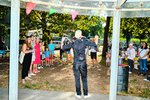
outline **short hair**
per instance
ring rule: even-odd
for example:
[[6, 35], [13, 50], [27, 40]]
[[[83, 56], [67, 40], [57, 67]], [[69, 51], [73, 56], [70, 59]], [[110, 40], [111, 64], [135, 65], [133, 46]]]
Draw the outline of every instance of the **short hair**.
[[82, 35], [82, 31], [81, 30], [77, 30], [75, 33], [75, 37], [78, 38], [80, 38]]

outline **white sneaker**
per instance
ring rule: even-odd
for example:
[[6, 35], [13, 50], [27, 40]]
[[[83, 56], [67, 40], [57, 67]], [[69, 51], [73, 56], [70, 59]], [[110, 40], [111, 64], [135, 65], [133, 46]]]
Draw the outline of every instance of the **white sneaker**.
[[28, 77], [31, 78], [31, 76], [32, 75], [28, 74]]
[[33, 80], [31, 78], [27, 77], [26, 76], [25, 80]]
[[84, 98], [88, 98], [92, 96], [88, 94], [89, 95], [84, 95]]
[[129, 74], [133, 73], [129, 71]]
[[150, 82], [149, 80], [145, 79], [143, 79], [145, 80], [143, 81]]
[[75, 95], [77, 98], [81, 98], [81, 95], [79, 95], [75, 94]]
[[35, 76], [37, 74], [32, 73], [28, 74], [31, 76]]

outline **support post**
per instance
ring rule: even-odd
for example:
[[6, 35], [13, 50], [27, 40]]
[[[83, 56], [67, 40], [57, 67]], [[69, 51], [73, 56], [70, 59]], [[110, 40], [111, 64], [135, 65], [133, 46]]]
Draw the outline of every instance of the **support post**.
[[18, 62], [19, 46], [19, 38], [20, 22], [20, 0], [11, 0], [11, 26], [10, 30], [11, 28], [10, 37], [10, 66], [9, 70], [10, 68], [9, 73], [9, 100], [18, 100]]
[[113, 20], [113, 33], [112, 42], [112, 46], [111, 51], [112, 49], [111, 54], [111, 70], [110, 85], [110, 89], [109, 100], [116, 100], [117, 92], [117, 80], [118, 68], [118, 64], [119, 48], [120, 32], [120, 25], [121, 13], [119, 9], [117, 9], [114, 11]]

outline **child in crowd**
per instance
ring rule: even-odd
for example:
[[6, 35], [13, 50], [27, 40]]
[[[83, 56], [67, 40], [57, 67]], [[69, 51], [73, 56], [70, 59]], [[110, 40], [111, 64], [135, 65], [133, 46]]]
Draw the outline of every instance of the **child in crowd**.
[[[111, 54], [107, 52], [106, 53], [106, 66], [109, 67], [110, 67], [111, 62]], [[107, 70], [107, 75], [110, 75], [110, 68]]]
[[[72, 61], [71, 49], [68, 49], [67, 52], [67, 59], [68, 61]], [[71, 42], [67, 41], [67, 45], [68, 44]]]
[[46, 47], [45, 56], [45, 60], [46, 66], [49, 66], [50, 54], [48, 47]]
[[37, 36], [35, 43], [34, 50], [35, 48], [35, 60], [33, 61], [34, 67], [33, 71], [35, 74], [39, 72], [41, 71], [38, 71], [37, 67], [40, 63], [41, 65], [40, 52], [40, 45], [39, 44], [40, 40]]
[[40, 58], [41, 62], [38, 66], [38, 69], [42, 69], [43, 68], [42, 63], [42, 42], [41, 41], [39, 42], [40, 48]]
[[48, 44], [49, 49], [50, 53], [50, 65], [53, 65], [53, 60], [55, 47], [55, 43], [54, 45], [52, 40], [51, 39], [50, 44]]
[[110, 67], [110, 61], [111, 63], [110, 57], [111, 57], [110, 53], [106, 53], [106, 66], [109, 67]]
[[[93, 46], [90, 46], [90, 51], [92, 62], [93, 65], [98, 63], [97, 60], [97, 48]], [[92, 42], [95, 43], [95, 39], [92, 39]]]
[[45, 61], [45, 49], [44, 42], [42, 42], [41, 45], [42, 57], [42, 66], [45, 66], [45, 63], [44, 65]]

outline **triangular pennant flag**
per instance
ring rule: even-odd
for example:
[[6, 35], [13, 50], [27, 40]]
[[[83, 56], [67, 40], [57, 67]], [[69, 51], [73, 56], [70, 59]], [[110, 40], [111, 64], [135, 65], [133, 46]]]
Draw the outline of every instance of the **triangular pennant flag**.
[[31, 2], [27, 2], [26, 5], [26, 13], [27, 15], [31, 13], [31, 12], [36, 6], [36, 4]]
[[77, 18], [78, 12], [77, 11], [73, 11], [71, 12], [72, 18], [72, 20], [75, 20], [76, 16]]
[[52, 14], [56, 12], [56, 9], [50, 8], [49, 14], [51, 15]]

